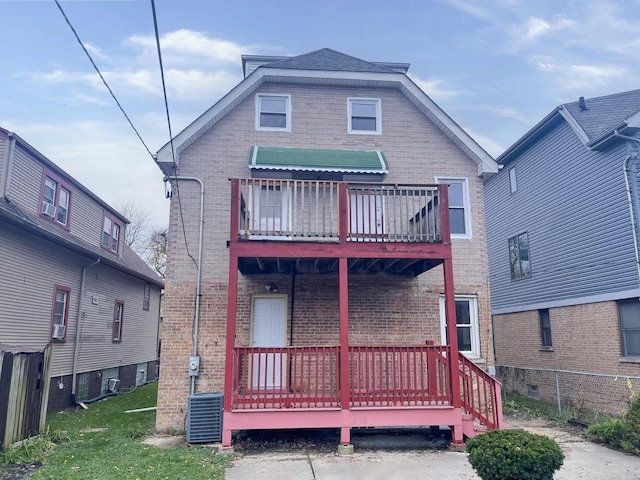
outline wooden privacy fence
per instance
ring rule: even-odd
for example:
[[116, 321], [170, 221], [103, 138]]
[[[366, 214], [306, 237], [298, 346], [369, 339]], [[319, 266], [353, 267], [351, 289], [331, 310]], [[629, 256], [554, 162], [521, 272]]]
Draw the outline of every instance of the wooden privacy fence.
[[43, 350], [34, 350], [0, 344], [0, 437], [3, 449], [14, 442], [28, 438], [41, 432], [45, 425], [49, 388], [49, 372], [51, 356], [51, 345], [46, 346]]

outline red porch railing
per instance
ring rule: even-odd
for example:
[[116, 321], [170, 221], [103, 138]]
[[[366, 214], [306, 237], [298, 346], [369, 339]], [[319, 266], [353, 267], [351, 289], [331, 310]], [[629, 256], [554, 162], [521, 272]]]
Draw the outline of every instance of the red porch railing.
[[[347, 227], [346, 240], [364, 242], [443, 242], [442, 215], [447, 212], [439, 206], [447, 185], [427, 185], [364, 183], [349, 183], [329, 181], [286, 180], [272, 179], [238, 179], [238, 197], [231, 200], [238, 206], [238, 238], [243, 240], [264, 239], [302, 241], [340, 241], [340, 198], [345, 198], [346, 223]], [[344, 189], [345, 197], [340, 197], [340, 189]]]
[[502, 428], [502, 407], [500, 394], [501, 390], [501, 386], [498, 381], [468, 359], [463, 354], [459, 354], [459, 363], [461, 386], [462, 404], [463, 410], [489, 429]]
[[425, 406], [450, 404], [450, 391], [448, 387], [448, 372], [442, 358], [449, 350], [448, 346], [431, 345], [427, 346], [349, 346], [350, 372], [350, 406]]
[[232, 402], [232, 409], [306, 408], [339, 407], [338, 368], [339, 346], [306, 346], [304, 347], [234, 347], [234, 378]]

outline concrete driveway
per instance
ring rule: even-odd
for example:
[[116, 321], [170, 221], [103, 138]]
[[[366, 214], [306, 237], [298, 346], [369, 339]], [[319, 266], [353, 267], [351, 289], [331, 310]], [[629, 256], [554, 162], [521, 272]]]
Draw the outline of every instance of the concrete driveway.
[[[251, 480], [256, 479], [287, 480], [389, 480], [454, 479], [458, 480], [479, 479], [468, 462], [466, 454], [443, 450], [425, 449], [420, 443], [419, 436], [413, 438], [409, 435], [401, 438], [390, 436], [385, 439], [378, 436], [369, 441], [363, 437], [359, 437], [360, 445], [354, 440], [355, 452], [351, 457], [302, 449], [285, 452], [269, 452], [240, 455], [226, 473], [225, 480]], [[543, 420], [515, 419], [508, 418], [505, 422], [508, 428], [521, 428], [553, 438], [559, 443], [565, 454], [564, 464], [556, 474], [553, 480], [588, 479], [635, 480], [640, 479], [640, 458], [614, 451], [602, 446], [585, 441], [577, 435], [560, 429]], [[414, 448], [409, 450], [404, 442], [412, 442]]]

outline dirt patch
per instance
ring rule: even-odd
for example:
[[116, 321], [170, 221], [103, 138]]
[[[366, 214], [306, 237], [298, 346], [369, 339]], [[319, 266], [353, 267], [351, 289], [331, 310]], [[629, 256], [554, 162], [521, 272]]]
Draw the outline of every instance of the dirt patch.
[[34, 464], [24, 465], [26, 464], [2, 465], [0, 467], [0, 480], [25, 480], [31, 477], [34, 471], [43, 464], [40, 462], [35, 462]]

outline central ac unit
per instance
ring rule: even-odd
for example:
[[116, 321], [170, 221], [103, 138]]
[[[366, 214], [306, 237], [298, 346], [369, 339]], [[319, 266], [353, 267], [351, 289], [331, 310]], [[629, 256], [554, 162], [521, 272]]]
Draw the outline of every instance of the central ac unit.
[[67, 326], [63, 325], [55, 324], [53, 327], [53, 331], [52, 338], [57, 339], [63, 339], [65, 335], [66, 327]]
[[187, 429], [187, 443], [207, 443], [218, 442], [222, 440], [222, 433], [223, 393], [201, 393], [188, 396]]
[[108, 381], [107, 389], [109, 392], [116, 393], [118, 389], [120, 381], [119, 379], [114, 378], [110, 378]]

